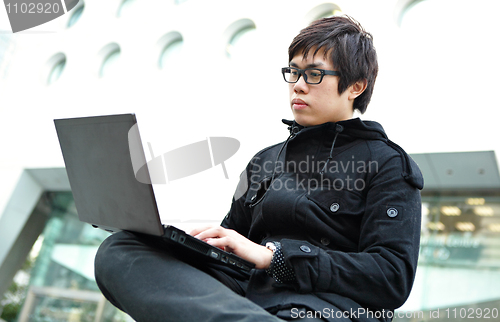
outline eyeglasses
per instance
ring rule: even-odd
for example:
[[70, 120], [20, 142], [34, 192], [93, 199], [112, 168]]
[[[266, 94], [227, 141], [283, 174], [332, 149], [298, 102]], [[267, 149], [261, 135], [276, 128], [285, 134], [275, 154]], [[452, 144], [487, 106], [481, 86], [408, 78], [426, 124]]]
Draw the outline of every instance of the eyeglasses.
[[293, 67], [282, 67], [282, 72], [284, 79], [287, 83], [296, 83], [299, 79], [302, 74], [304, 79], [307, 84], [319, 84], [322, 80], [325, 75], [330, 75], [341, 76], [340, 72], [313, 68], [300, 69]]

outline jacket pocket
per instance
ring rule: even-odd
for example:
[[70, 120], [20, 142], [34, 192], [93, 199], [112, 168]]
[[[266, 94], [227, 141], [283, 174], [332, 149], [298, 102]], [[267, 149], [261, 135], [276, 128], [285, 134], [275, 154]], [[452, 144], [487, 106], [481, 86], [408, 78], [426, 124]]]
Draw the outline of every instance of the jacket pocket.
[[365, 203], [362, 197], [358, 194], [343, 190], [332, 190], [325, 189], [321, 190], [313, 191], [306, 196], [308, 202], [306, 215], [305, 226], [309, 236], [318, 245], [331, 249], [345, 251], [357, 252], [360, 233], [360, 224], [363, 217]]
[[364, 208], [365, 202], [359, 194], [346, 190], [324, 189], [311, 191], [306, 197], [318, 206], [327, 214], [331, 216], [338, 215], [362, 215], [364, 212]]

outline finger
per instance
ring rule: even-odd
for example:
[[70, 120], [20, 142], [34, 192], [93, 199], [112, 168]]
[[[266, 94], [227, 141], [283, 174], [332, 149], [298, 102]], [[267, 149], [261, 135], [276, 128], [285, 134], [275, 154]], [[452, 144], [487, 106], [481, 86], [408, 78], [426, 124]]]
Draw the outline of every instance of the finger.
[[219, 226], [220, 227], [212, 227], [197, 234], [193, 236], [199, 239], [204, 240], [212, 238], [218, 238], [226, 236], [225, 229]]
[[202, 232], [213, 228], [217, 226], [211, 225], [210, 225], [208, 226], [199, 227], [195, 228], [188, 233], [189, 234], [193, 236], [195, 236]]
[[232, 243], [232, 242], [231, 238], [227, 237], [208, 239], [206, 242], [211, 245], [219, 248], [225, 250], [223, 249], [228, 248], [232, 249], [231, 245]]

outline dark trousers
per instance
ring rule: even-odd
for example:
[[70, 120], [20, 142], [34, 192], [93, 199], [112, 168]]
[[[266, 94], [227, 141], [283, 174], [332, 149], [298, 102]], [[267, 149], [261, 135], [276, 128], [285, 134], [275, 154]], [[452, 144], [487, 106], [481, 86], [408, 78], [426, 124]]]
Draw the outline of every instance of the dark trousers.
[[[280, 321], [284, 321], [266, 310], [244, 297], [247, 281], [240, 279], [229, 272], [199, 263], [185, 254], [176, 250], [156, 237], [126, 232], [118, 232], [109, 237], [101, 244], [95, 259], [95, 275], [97, 284], [105, 297], [114, 305], [128, 314], [137, 321], [153, 322], [158, 321], [201, 321], [205, 322], [242, 321]], [[302, 321], [300, 318], [292, 321]]]

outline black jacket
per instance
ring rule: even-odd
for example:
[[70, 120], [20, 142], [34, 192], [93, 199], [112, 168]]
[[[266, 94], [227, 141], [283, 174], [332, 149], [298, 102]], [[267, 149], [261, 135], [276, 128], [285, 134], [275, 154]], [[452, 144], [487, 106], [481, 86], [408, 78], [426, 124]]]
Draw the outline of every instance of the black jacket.
[[290, 136], [285, 142], [266, 148], [255, 155], [243, 173], [229, 213], [222, 222], [222, 226], [233, 229], [255, 242], [262, 244], [272, 240], [281, 241], [286, 263], [292, 267], [297, 277], [297, 284], [278, 284], [262, 270], [254, 270], [246, 296], [271, 312], [293, 306], [305, 306], [324, 313], [323, 318], [338, 319], [327, 316], [331, 305], [349, 313], [344, 316], [364, 322], [372, 317], [390, 321], [391, 312], [403, 304], [409, 295], [414, 279], [417, 264], [420, 234], [421, 204], [419, 189], [423, 189], [423, 179], [417, 165], [401, 148], [388, 139], [381, 125], [375, 122], [353, 119], [309, 127], [303, 127], [294, 122], [284, 120], [289, 126]]

